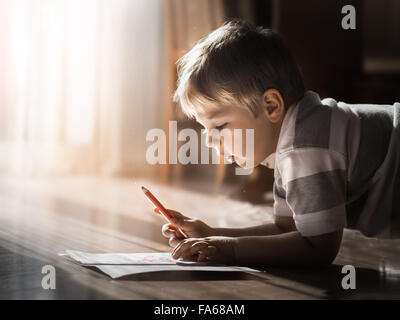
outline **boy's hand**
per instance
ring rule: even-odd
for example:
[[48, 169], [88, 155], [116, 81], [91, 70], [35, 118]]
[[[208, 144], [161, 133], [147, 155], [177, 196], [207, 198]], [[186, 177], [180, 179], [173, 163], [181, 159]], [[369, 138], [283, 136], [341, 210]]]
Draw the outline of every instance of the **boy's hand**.
[[234, 246], [237, 239], [232, 237], [213, 236], [215, 237], [197, 238], [189, 238], [182, 241], [175, 248], [172, 253], [173, 259], [193, 260], [193, 257], [198, 254], [197, 261], [210, 261], [217, 262], [225, 264], [235, 264]]
[[[170, 223], [163, 225], [162, 229], [162, 233], [165, 237], [169, 238], [169, 242], [170, 246], [174, 247], [183, 240], [186, 239], [179, 230], [180, 229], [186, 233], [190, 238], [200, 238], [210, 236], [214, 234], [214, 229], [206, 224], [200, 220], [190, 218], [176, 211], [169, 209], [167, 209], [170, 214], [172, 218]], [[153, 210], [159, 214], [158, 209]]]

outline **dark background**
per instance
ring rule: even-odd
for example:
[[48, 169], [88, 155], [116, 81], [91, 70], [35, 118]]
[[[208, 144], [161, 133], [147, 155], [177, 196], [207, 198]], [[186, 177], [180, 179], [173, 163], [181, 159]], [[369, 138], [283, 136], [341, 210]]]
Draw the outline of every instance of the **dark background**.
[[[302, 72], [307, 90], [312, 90], [318, 93], [322, 99], [327, 97], [353, 104], [361, 103], [376, 104], [392, 104], [400, 100], [400, 1], [392, 0], [375, 1], [371, 0], [342, 1], [332, 0], [323, 1], [317, 0], [294, 1], [286, 0], [224, 0], [225, 20], [243, 19], [279, 32], [292, 52]], [[272, 190], [273, 180], [273, 171], [263, 166], [257, 167], [251, 176], [245, 178], [234, 175], [234, 166], [227, 166], [224, 183], [237, 185], [237, 190], [231, 194], [233, 198], [258, 203], [266, 202], [265, 192]], [[356, 11], [356, 29], [344, 30], [341, 25], [342, 19], [346, 14], [340, 13], [344, 5], [353, 5]]]
[[[400, 2], [395, 0], [333, 1], [308, 0], [304, 1], [276, 0], [251, 0], [250, 9], [244, 10], [244, 1], [232, 0], [224, 0], [225, 10], [228, 18], [249, 18], [259, 25], [272, 28], [280, 33], [286, 41], [301, 68], [307, 88], [316, 91], [323, 97], [332, 97], [338, 100], [350, 103], [364, 103], [391, 104], [400, 99]], [[340, 12], [344, 5], [353, 5], [356, 10], [356, 30], [344, 30], [341, 26], [342, 17], [346, 16]]]

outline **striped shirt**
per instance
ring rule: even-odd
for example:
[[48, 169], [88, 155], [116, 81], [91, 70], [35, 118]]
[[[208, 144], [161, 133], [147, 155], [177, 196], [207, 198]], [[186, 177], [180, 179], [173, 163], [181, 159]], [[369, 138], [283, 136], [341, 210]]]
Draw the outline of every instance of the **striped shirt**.
[[321, 101], [318, 94], [308, 91], [299, 103], [290, 107], [283, 121], [274, 160], [274, 214], [281, 216], [292, 216], [299, 232], [304, 236], [314, 236], [336, 231], [345, 227], [360, 230], [365, 236], [384, 238], [400, 238], [400, 102], [393, 105], [351, 105], [328, 98]]

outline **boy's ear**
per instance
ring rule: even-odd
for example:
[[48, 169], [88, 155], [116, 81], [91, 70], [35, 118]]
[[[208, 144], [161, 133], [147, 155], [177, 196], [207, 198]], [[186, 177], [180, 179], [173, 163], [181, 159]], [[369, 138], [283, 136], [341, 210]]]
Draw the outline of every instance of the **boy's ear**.
[[279, 122], [284, 115], [285, 113], [285, 107], [283, 99], [279, 91], [275, 89], [269, 89], [264, 92], [262, 99], [262, 109], [264, 114], [268, 119], [270, 122], [275, 123]]

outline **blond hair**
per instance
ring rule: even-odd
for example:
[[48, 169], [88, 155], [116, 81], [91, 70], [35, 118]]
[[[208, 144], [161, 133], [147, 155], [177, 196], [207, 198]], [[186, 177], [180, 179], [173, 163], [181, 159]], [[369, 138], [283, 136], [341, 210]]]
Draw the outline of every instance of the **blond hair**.
[[279, 35], [269, 29], [265, 29], [240, 21], [231, 21], [223, 25], [205, 37], [198, 41], [196, 45], [177, 62], [178, 78], [177, 87], [173, 98], [175, 102], [179, 102], [183, 112], [188, 116], [192, 118], [210, 102], [225, 103], [234, 103], [242, 107], [247, 107], [257, 117], [263, 92], [271, 88], [277, 89], [282, 95], [286, 108], [303, 97], [305, 89], [301, 74], [292, 56]]

